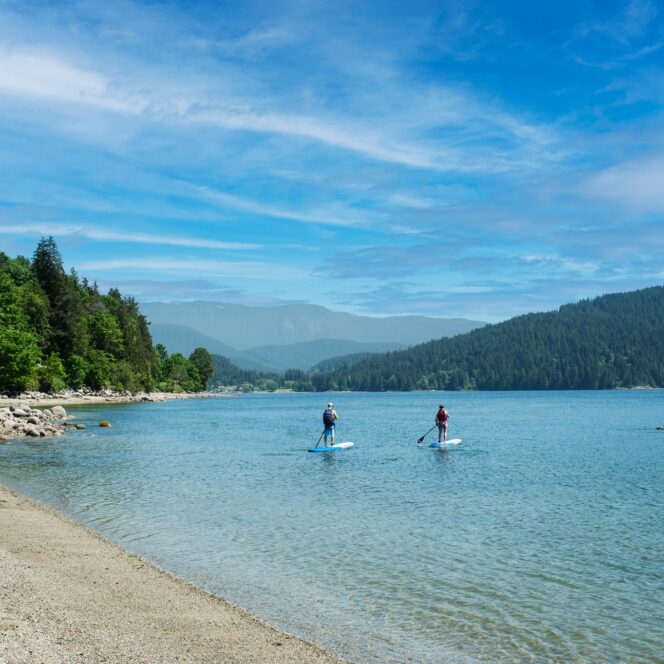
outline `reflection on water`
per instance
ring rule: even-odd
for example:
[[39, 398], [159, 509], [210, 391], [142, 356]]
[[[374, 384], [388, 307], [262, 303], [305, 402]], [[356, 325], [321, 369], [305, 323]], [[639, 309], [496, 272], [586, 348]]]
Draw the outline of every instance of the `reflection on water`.
[[[241, 605], [278, 626], [365, 662], [524, 661], [656, 661], [664, 650], [664, 539], [661, 534], [664, 511], [662, 435], [653, 428], [661, 419], [662, 392], [446, 393], [445, 402], [453, 416], [450, 435], [465, 439], [460, 449], [438, 450], [415, 444], [441, 401], [437, 394], [338, 394], [333, 398], [341, 418], [337, 437], [356, 442], [353, 449], [332, 454], [307, 454], [320, 434], [320, 413], [329, 395], [255, 395], [234, 399], [83, 408], [73, 411], [89, 428], [58, 439], [14, 442], [0, 447], [0, 479], [24, 492], [47, 501], [129, 549]], [[111, 430], [95, 428], [102, 418], [114, 422]]]

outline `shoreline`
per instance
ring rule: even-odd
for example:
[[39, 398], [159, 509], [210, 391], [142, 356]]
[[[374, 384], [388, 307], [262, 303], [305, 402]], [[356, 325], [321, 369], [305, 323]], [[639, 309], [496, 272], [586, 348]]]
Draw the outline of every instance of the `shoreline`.
[[[85, 393], [77, 392], [61, 394], [25, 393], [13, 398], [3, 394], [0, 398], [0, 445], [11, 439], [29, 436], [37, 438], [43, 438], [62, 435], [74, 417], [66, 413], [64, 406], [71, 407], [90, 405], [101, 405], [151, 403], [175, 400], [220, 398], [233, 395], [206, 392], [188, 393], [170, 393], [158, 392], [133, 394], [129, 392], [121, 393], [114, 393], [109, 390], [101, 393]], [[86, 429], [85, 425], [75, 424], [74, 429]], [[111, 426], [107, 422], [100, 426]]]
[[108, 391], [108, 393], [88, 393], [75, 392], [68, 394], [58, 394], [50, 395], [42, 393], [26, 393], [13, 398], [6, 395], [0, 395], [0, 408], [27, 404], [33, 407], [71, 406], [109, 404], [122, 404], [139, 403], [208, 398], [228, 398], [236, 395], [233, 393], [205, 392], [188, 393], [184, 392], [177, 393], [165, 392], [150, 392], [133, 394], [129, 393], [115, 393]]
[[0, 661], [4, 664], [59, 664], [72, 662], [133, 664], [138, 663], [265, 663], [298, 662], [316, 664], [340, 664], [343, 660], [314, 644], [276, 629], [240, 608], [180, 578], [129, 552], [50, 506], [30, 498], [0, 483]]

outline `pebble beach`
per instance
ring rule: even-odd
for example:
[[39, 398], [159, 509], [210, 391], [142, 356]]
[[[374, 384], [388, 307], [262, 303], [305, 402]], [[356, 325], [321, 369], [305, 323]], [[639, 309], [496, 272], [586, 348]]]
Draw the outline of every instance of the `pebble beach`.
[[0, 485], [0, 660], [2, 664], [66, 664], [73, 662], [90, 664], [242, 663], [294, 663], [330, 664], [341, 661], [314, 645], [279, 631], [259, 621], [246, 612], [219, 599], [127, 552], [54, 510]]

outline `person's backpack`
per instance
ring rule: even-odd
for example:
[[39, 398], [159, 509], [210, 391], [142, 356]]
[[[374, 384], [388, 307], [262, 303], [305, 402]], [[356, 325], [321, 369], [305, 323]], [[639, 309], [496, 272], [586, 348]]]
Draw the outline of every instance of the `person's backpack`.
[[333, 411], [329, 409], [326, 409], [323, 414], [323, 421], [325, 426], [327, 427], [331, 427], [334, 423], [334, 418]]

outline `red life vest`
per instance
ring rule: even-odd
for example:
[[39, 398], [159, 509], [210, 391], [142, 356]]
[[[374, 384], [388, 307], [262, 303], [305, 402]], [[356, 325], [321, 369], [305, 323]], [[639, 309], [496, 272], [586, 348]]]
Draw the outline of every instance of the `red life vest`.
[[449, 414], [444, 410], [439, 410], [436, 416], [437, 421], [440, 422], [445, 422], [448, 420]]

